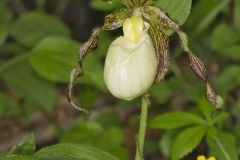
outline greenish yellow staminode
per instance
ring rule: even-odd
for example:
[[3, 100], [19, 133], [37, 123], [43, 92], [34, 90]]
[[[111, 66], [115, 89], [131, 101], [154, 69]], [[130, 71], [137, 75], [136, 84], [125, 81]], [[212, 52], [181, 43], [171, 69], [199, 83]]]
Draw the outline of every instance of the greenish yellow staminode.
[[125, 19], [124, 23], [123, 24], [123, 30], [124, 36], [134, 43], [136, 43], [141, 37], [143, 33], [144, 27], [144, 22], [142, 18], [143, 17], [137, 16], [133, 16], [130, 18]]

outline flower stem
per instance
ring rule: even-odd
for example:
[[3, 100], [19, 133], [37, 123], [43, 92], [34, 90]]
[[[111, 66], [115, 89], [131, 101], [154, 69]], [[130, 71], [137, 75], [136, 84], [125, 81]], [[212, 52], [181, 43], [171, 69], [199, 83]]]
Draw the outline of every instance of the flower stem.
[[142, 97], [141, 115], [140, 120], [140, 124], [139, 133], [137, 139], [138, 137], [137, 142], [137, 146], [135, 160], [142, 160], [143, 158], [143, 153], [145, 137], [146, 130], [147, 124], [147, 118], [149, 102], [148, 99], [148, 95], [146, 95]]

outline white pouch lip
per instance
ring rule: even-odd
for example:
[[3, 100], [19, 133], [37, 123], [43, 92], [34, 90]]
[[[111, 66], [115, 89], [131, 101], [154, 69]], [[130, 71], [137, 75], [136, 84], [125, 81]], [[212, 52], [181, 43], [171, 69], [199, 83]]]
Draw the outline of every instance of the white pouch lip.
[[[143, 94], [150, 88], [154, 81], [157, 71], [157, 65], [156, 52], [153, 45], [152, 41], [148, 33], [149, 25], [148, 23], [144, 23], [145, 27], [141, 37], [136, 43], [130, 41], [127, 37], [123, 36], [118, 37], [117, 39], [113, 41], [108, 50], [107, 56], [105, 61], [104, 74], [104, 80], [106, 85], [108, 89], [115, 97], [126, 100], [131, 100]], [[139, 85], [139, 88], [135, 87]], [[144, 57], [144, 59], [140, 58]]]

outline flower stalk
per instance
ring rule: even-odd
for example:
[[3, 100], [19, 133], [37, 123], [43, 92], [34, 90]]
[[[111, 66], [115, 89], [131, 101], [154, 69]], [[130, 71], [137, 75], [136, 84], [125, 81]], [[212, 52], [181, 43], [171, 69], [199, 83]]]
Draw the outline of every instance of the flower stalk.
[[139, 132], [137, 138], [138, 138], [137, 141], [137, 146], [135, 160], [142, 160], [143, 158], [143, 153], [145, 137], [147, 125], [147, 118], [148, 112], [148, 108], [150, 104], [149, 100], [148, 99], [149, 95], [147, 94], [142, 97], [142, 103], [141, 110], [140, 123]]

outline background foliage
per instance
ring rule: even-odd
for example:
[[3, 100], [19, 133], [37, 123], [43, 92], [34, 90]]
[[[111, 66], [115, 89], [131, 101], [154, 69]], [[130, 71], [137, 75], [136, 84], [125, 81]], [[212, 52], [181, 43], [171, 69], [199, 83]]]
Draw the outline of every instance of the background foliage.
[[[76, 91], [76, 95], [82, 106], [91, 110], [91, 115], [83, 115], [70, 107], [65, 98], [65, 91], [67, 86], [69, 73], [77, 60], [77, 54], [80, 46], [88, 37], [92, 28], [100, 25], [106, 15], [118, 8], [123, 7], [118, 0], [113, 0], [113, 4], [107, 4], [97, 0], [86, 1], [82, 0], [54, 0], [50, 1], [40, 0], [1, 0], [0, 5], [0, 125], [0, 159], [15, 160], [49, 159], [53, 160], [68, 159], [74, 160], [87, 159], [92, 160], [133, 159], [135, 152], [135, 136], [138, 128], [140, 105], [140, 99], [129, 102], [116, 99], [109, 94], [103, 82], [103, 65], [106, 52], [109, 45], [123, 31], [103, 32], [100, 36], [99, 48], [86, 58], [83, 65], [85, 76], [80, 80]], [[211, 113], [215, 109], [204, 99], [204, 86], [188, 68], [185, 55], [179, 45], [177, 36], [173, 35], [170, 42], [172, 59], [171, 66], [166, 79], [150, 89], [151, 97], [151, 106], [149, 116], [149, 126], [144, 154], [147, 160], [162, 159], [196, 159], [196, 156], [202, 154], [215, 157], [220, 160], [239, 160], [240, 148], [240, 43], [240, 0], [157, 0], [154, 5], [164, 11], [175, 21], [183, 26], [183, 30], [189, 35], [191, 48], [207, 64], [211, 81], [215, 89], [224, 97], [226, 110], [211, 117]]]

